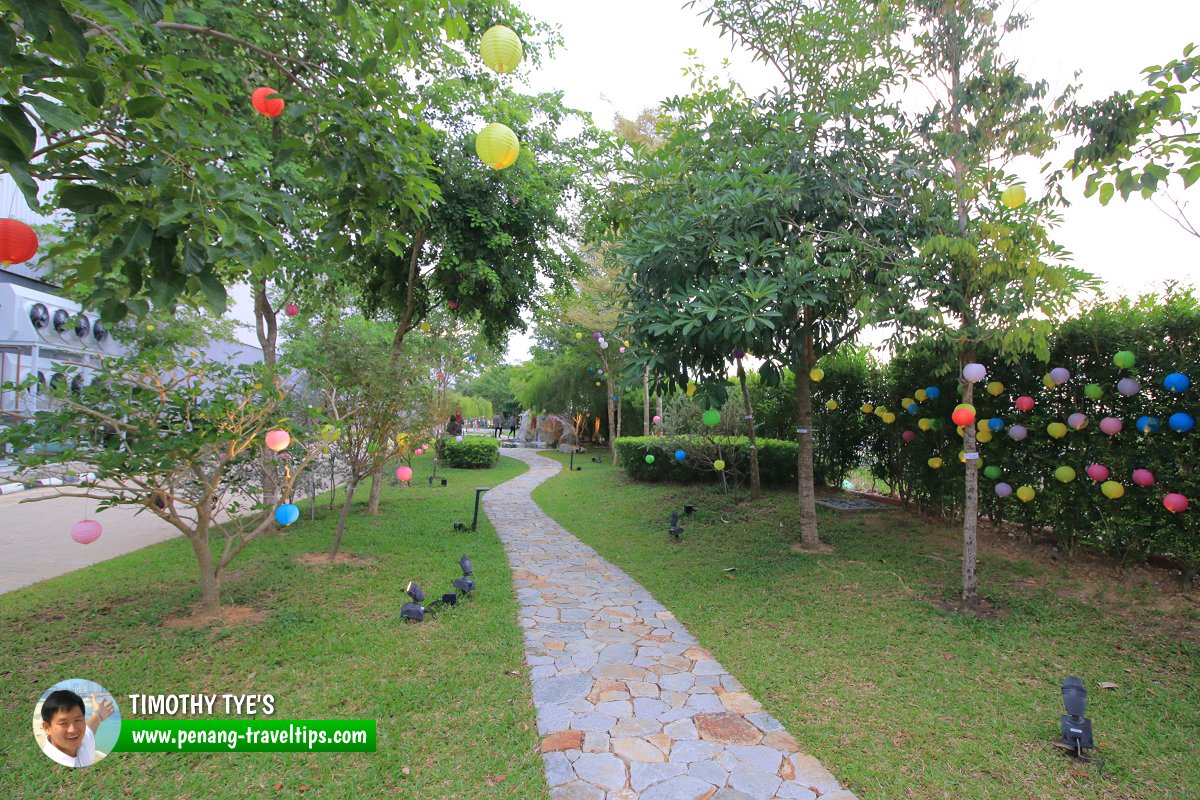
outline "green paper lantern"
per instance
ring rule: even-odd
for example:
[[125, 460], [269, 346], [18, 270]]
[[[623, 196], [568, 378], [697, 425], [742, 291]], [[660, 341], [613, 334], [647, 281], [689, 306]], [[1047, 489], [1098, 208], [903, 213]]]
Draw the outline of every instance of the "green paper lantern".
[[709, 409], [702, 414], [702, 419], [705, 424], [711, 427], [718, 425], [720, 423], [721, 417], [720, 412], [714, 409]]
[[1002, 471], [998, 466], [987, 466], [984, 471], [985, 475], [990, 479], [995, 480], [1001, 477]]
[[718, 459], [713, 462], [713, 466], [715, 470], [719, 471], [723, 471], [726, 465], [724, 461], [720, 459]]
[[1064, 484], [1072, 482], [1076, 477], [1076, 472], [1072, 467], [1066, 466], [1059, 466], [1054, 473], [1055, 478]]
[[1068, 430], [1066, 425], [1060, 422], [1049, 423], [1046, 430], [1048, 434], [1055, 439], [1063, 438], [1067, 434]]
[[1024, 204], [1026, 197], [1026, 192], [1022, 186], [1014, 185], [1005, 189], [1001, 195], [1001, 202], [1007, 207], [1011, 209], [1017, 208]]
[[494, 25], [485, 32], [480, 42], [480, 55], [486, 66], [498, 73], [505, 73], [514, 70], [522, 59], [523, 49], [519, 36], [511, 29], [502, 25]]
[[1114, 355], [1113, 361], [1115, 365], [1122, 369], [1130, 369], [1135, 365], [1136, 361], [1134, 353], [1130, 351], [1120, 351]]
[[498, 123], [490, 123], [477, 135], [475, 142], [477, 155], [482, 161], [495, 170], [501, 170], [511, 166], [515, 163], [520, 151], [519, 141], [515, 133], [505, 125]]
[[1103, 394], [1102, 388], [1098, 384], [1090, 383], [1085, 386], [1084, 392], [1086, 397], [1093, 400], [1098, 400], [1102, 398]]
[[653, 464], [655, 459], [654, 455], [649, 454], [645, 456], [645, 462], [648, 464]]

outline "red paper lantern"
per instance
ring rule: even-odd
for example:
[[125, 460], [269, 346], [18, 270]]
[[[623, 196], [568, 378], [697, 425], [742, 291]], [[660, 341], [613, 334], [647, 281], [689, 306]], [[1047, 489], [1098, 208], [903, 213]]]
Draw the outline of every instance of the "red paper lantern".
[[952, 414], [952, 421], [957, 425], [965, 427], [972, 424], [975, 419], [975, 410], [972, 405], [965, 404], [961, 404], [955, 408]]
[[450, 300], [448, 303], [449, 309], [453, 310], [457, 309], [459, 303], [455, 300]]
[[1035, 402], [1033, 398], [1028, 396], [1021, 396], [1016, 399], [1016, 405], [1017, 409], [1023, 412], [1031, 411], [1035, 407]]
[[256, 111], [265, 116], [273, 118], [281, 115], [286, 104], [282, 97], [270, 97], [279, 93], [268, 87], [260, 87], [255, 89], [251, 96], [252, 104]]
[[38, 247], [38, 240], [36, 234], [30, 226], [18, 220], [7, 218], [0, 218], [0, 262], [6, 265], [23, 263], [29, 260], [36, 254]]
[[1165, 496], [1163, 500], [1163, 504], [1166, 509], [1174, 513], [1180, 513], [1186, 510], [1189, 506], [1189, 501], [1184, 495], [1176, 493], [1170, 493]]
[[299, 311], [299, 307], [294, 304], [288, 304], [285, 308], [285, 312], [287, 316], [292, 317], [298, 315]]

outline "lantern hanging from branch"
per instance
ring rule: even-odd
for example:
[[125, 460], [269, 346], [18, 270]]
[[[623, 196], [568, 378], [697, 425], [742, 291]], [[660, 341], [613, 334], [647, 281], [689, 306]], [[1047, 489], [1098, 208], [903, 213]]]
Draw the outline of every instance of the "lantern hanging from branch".
[[281, 116], [286, 103], [276, 90], [268, 87], [258, 87], [252, 94], [251, 98], [253, 107], [258, 113], [271, 118]]
[[515, 163], [520, 151], [519, 141], [515, 133], [505, 125], [498, 123], [491, 123], [477, 134], [475, 142], [477, 155], [482, 161], [495, 170], [501, 170], [511, 166]]
[[286, 431], [278, 429], [266, 432], [265, 443], [268, 448], [276, 452], [284, 451], [290, 445], [291, 439], [290, 434]]
[[0, 223], [0, 262], [6, 266], [12, 264], [19, 264], [30, 260], [36, 253], [39, 245], [37, 235], [30, 226], [23, 222], [9, 218], [1, 218]]
[[1007, 207], [1011, 209], [1017, 208], [1024, 204], [1026, 197], [1026, 192], [1024, 188], [1018, 185], [1013, 185], [1006, 188], [1001, 195], [1001, 202]]
[[502, 25], [494, 25], [483, 34], [480, 43], [480, 55], [486, 66], [498, 73], [504, 73], [513, 71], [522, 59], [523, 49], [519, 36], [511, 29]]
[[75, 542], [86, 545], [95, 541], [100, 537], [102, 530], [101, 524], [94, 520], [83, 520], [72, 526], [71, 533], [71, 537]]

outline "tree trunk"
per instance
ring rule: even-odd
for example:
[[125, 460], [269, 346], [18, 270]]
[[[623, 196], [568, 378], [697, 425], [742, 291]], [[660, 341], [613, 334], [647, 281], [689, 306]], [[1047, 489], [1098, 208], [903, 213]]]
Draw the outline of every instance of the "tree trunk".
[[[796, 419], [798, 450], [798, 484], [800, 519], [801, 545], [804, 550], [818, 550], [820, 545], [816, 514], [813, 460], [812, 411], [809, 372], [809, 361], [798, 361], [795, 368], [795, 393], [797, 405]], [[806, 349], [811, 353], [811, 337], [808, 337]]]
[[657, 410], [656, 412], [661, 421], [663, 418], [663, 399], [661, 394], [656, 395]]
[[346, 524], [354, 494], [357, 487], [358, 479], [353, 477], [347, 485], [345, 489], [345, 496], [339, 518], [329, 557], [330, 562], [335, 561]]
[[[962, 605], [964, 609], [974, 609], [978, 605], [977, 544], [978, 516], [978, 463], [975, 424], [964, 426], [964, 451], [966, 455], [962, 570]], [[973, 384], [963, 379], [963, 404], [971, 404], [973, 397]]]
[[649, 394], [649, 370], [648, 365], [644, 368], [643, 387], [643, 426], [644, 430], [643, 435], [648, 437], [651, 433], [650, 392]]
[[375, 516], [379, 515], [379, 506], [383, 475], [383, 468], [381, 465], [371, 473], [371, 485], [367, 513], [371, 516]]
[[742, 395], [748, 434], [750, 455], [751, 475], [751, 490], [750, 495], [751, 499], [757, 499], [761, 497], [761, 484], [758, 454], [756, 443], [756, 429], [752, 406], [742, 362], [740, 357], [737, 361], [737, 373]]
[[220, 586], [219, 577], [208, 542], [207, 525], [203, 529], [196, 530], [189, 538], [199, 567], [201, 582], [201, 594], [199, 609], [203, 614], [214, 615], [218, 613], [220, 608]]
[[[617, 451], [615, 445], [615, 441], [617, 437], [616, 408], [616, 404], [612, 399], [614, 395], [615, 387], [611, 380], [606, 380], [608, 392], [607, 403], [609, 435], [609, 443], [613, 465], [617, 465]], [[606, 378], [608, 374], [608, 370], [606, 370]]]

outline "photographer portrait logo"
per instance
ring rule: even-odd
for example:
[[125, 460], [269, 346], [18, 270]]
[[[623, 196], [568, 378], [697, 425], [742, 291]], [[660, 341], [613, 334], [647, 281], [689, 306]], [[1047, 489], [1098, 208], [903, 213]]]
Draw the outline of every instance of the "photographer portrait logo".
[[69, 767], [88, 767], [104, 758], [113, 748], [119, 737], [121, 722], [120, 713], [112, 696], [104, 687], [93, 681], [73, 677], [55, 684], [43, 693], [36, 704], [33, 715], [33, 732], [38, 745], [46, 756], [57, 763]]

